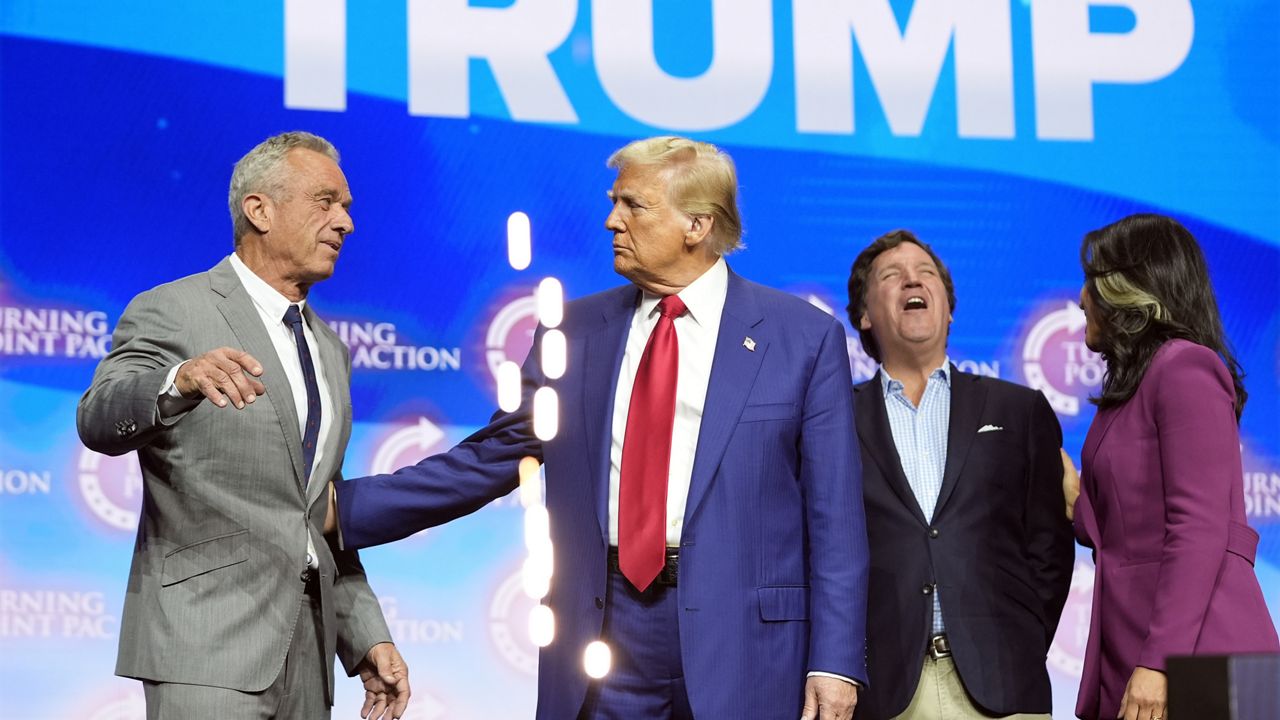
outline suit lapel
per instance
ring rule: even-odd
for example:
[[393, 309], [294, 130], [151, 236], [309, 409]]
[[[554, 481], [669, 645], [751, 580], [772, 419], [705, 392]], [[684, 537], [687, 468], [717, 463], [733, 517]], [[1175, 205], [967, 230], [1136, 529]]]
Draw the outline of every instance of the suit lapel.
[[1113, 409], [1108, 411], [1101, 411], [1097, 412], [1087, 434], [1081, 453], [1081, 467], [1091, 466], [1094, 458], [1101, 444], [1113, 422], [1120, 414], [1118, 410]]
[[229, 261], [225, 259], [210, 271], [211, 289], [223, 298], [217, 302], [218, 309], [239, 341], [240, 347], [259, 361], [263, 368], [263, 381], [268, 393], [257, 399], [258, 404], [265, 400], [273, 410], [281, 427], [287, 452], [294, 470], [297, 486], [301, 492], [303, 475], [300, 431], [293, 396], [283, 367], [258, 313]]
[[[737, 275], [729, 270], [727, 292], [716, 345], [686, 503], [685, 522], [690, 523], [711, 484], [752, 389], [763, 359], [768, 351], [769, 341], [767, 326], [759, 327], [765, 319], [749, 286]], [[755, 350], [750, 352], [743, 345], [743, 339], [752, 333], [756, 341]]]
[[951, 399], [946, 462], [942, 484], [933, 515], [938, 517], [955, 488], [979, 428], [978, 424], [985, 404], [986, 388], [978, 376], [960, 372], [953, 364], [951, 370]]
[[351, 430], [351, 418], [348, 411], [349, 376], [346, 359], [343, 354], [341, 342], [317, 315], [309, 302], [304, 309], [304, 315], [318, 346], [317, 350], [328, 388], [328, 402], [326, 410], [332, 414], [331, 436], [335, 441], [326, 446], [321, 465], [313, 469], [307, 488], [307, 504], [309, 505], [318, 498], [325, 486], [325, 482], [338, 468]]
[[[1081, 463], [1079, 471], [1082, 494], [1091, 497], [1096, 495], [1096, 484], [1094, 480], [1094, 460], [1105, 436], [1120, 413], [1119, 409], [1113, 409], [1098, 411], [1088, 431], [1081, 453]], [[1093, 522], [1093, 537], [1096, 546], [1097, 536], [1096, 519], [1090, 518]]]
[[586, 329], [582, 365], [584, 369], [582, 393], [587, 456], [594, 464], [592, 486], [595, 493], [597, 516], [602, 538], [608, 545], [610, 461], [614, 404], [618, 375], [639, 293], [638, 287], [631, 286], [619, 289], [602, 310], [597, 324]]
[[855, 387], [855, 409], [857, 417], [857, 430], [862, 447], [866, 449], [876, 463], [889, 486], [922, 526], [929, 525], [905, 475], [891, 430], [884, 402], [879, 374]]

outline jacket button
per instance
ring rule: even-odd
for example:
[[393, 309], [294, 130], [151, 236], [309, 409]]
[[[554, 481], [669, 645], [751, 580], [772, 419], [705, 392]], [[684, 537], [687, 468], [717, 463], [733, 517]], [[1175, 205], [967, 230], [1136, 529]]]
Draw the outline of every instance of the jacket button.
[[929, 538], [938, 538], [941, 532], [935, 527], [931, 527], [929, 531]]
[[933, 586], [930, 584], [924, 584], [921, 589], [922, 594], [927, 595], [931, 595], [933, 591]]
[[597, 609], [603, 609], [605, 605], [603, 598], [599, 597], [595, 597], [594, 601]]

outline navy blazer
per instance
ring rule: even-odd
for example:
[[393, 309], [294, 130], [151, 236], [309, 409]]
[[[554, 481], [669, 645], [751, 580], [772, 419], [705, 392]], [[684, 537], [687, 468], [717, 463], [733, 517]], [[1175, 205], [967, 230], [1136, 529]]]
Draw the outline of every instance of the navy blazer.
[[871, 552], [868, 654], [872, 684], [856, 708], [856, 720], [886, 720], [906, 710], [918, 685], [931, 628], [933, 593], [937, 589], [956, 667], [968, 692], [979, 706], [994, 714], [1050, 713], [1053, 697], [1045, 662], [1069, 589], [1074, 560], [1074, 544], [1062, 490], [1061, 433], [1057, 418], [1041, 393], [1008, 382], [962, 372], [951, 367], [951, 405], [943, 483], [931, 521], [924, 516], [902, 468], [890, 428], [879, 376], [855, 387], [858, 432], [864, 457], [864, 488]]
[[[796, 297], [749, 282], [731, 272], [690, 483], [680, 549], [679, 630], [684, 673], [692, 708], [697, 717], [796, 718], [801, 712], [806, 672], [825, 671], [865, 681], [864, 654], [867, 550], [845, 335], [842, 324]], [[617, 376], [639, 289], [630, 284], [568, 303], [561, 328], [568, 339], [568, 371], [559, 380], [547, 381], [537, 367], [541, 329], [523, 369], [524, 401], [515, 413], [496, 412], [490, 424], [447, 452], [391, 474], [348, 481], [338, 486], [339, 515], [346, 548], [386, 543], [475, 510], [517, 487], [517, 463], [527, 455], [543, 460], [556, 574], [546, 602], [556, 614], [556, 639], [540, 652], [538, 719], [575, 718], [589, 686], [581, 665], [584, 646], [600, 637], [605, 613], [610, 431]], [[531, 392], [543, 384], [556, 388], [561, 408], [558, 436], [544, 443], [532, 435]]]

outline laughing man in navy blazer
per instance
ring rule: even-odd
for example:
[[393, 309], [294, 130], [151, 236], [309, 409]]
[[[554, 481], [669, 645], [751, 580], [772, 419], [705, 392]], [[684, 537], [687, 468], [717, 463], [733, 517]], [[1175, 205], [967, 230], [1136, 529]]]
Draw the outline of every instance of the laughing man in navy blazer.
[[[662, 136], [628, 144], [608, 160], [617, 171], [606, 228], [613, 233], [614, 269], [631, 283], [569, 303], [560, 328], [568, 340], [568, 371], [550, 380], [538, 368], [543, 328], [523, 368], [524, 402], [516, 412], [495, 414], [490, 424], [449, 451], [390, 474], [344, 482], [336, 490], [345, 547], [356, 548], [388, 542], [468, 513], [517, 487], [517, 463], [527, 455], [543, 461], [556, 571], [547, 603], [556, 615], [556, 638], [540, 652], [537, 717], [549, 720], [580, 718], [850, 718], [863, 680], [867, 551], [845, 334], [840, 322], [797, 298], [744, 280], [729, 269], [723, 257], [741, 242], [735, 169], [728, 156], [710, 144]], [[560, 430], [553, 440], [539, 441], [532, 430], [531, 395], [542, 384], [555, 388], [560, 400]], [[600, 639], [612, 648], [613, 670], [601, 681], [590, 681], [582, 670], [584, 647]]]
[[907, 231], [898, 230], [876, 239], [854, 261], [849, 282], [849, 315], [869, 355], [882, 363], [876, 376], [854, 388], [871, 554], [868, 618], [868, 660], [871, 686], [857, 709], [858, 720], [919, 720], [1006, 717], [1049, 719], [1052, 696], [1045, 661], [1069, 588], [1074, 555], [1071, 526], [1064, 522], [1060, 425], [1042, 394], [1011, 383], [961, 372], [948, 361], [946, 345], [956, 299], [950, 273], [931, 248]]

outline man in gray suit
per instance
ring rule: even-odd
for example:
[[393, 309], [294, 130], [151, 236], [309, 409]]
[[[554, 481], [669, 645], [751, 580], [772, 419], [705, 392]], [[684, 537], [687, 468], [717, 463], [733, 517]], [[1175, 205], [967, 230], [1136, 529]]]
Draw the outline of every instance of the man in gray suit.
[[305, 302], [309, 287], [331, 275], [346, 236], [353, 231], [349, 190], [332, 144], [310, 133], [292, 132], [266, 139], [235, 164], [229, 196], [236, 250], [212, 269], [142, 293], [129, 304], [115, 329], [112, 351], [104, 358], [79, 406], [77, 428], [86, 447], [115, 456], [137, 449], [144, 478], [144, 498], [121, 625], [117, 674], [143, 680], [149, 718], [329, 718], [333, 697], [333, 659], [336, 654], [349, 674], [360, 674], [367, 693], [362, 715], [398, 719], [410, 695], [406, 670], [355, 552], [338, 551], [322, 534], [331, 482], [339, 475], [351, 427], [349, 355], [344, 345]]

